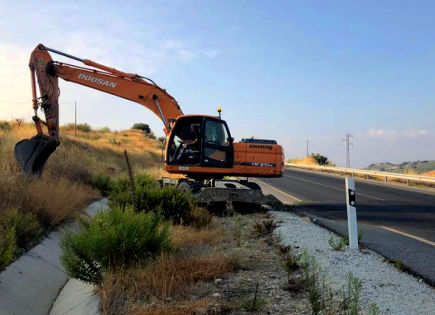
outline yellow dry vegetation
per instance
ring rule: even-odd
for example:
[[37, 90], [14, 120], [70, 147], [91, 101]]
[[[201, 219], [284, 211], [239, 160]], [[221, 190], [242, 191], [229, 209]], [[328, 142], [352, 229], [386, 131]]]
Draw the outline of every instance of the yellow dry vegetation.
[[420, 174], [423, 176], [428, 176], [435, 177], [435, 170], [431, 170], [431, 171]]
[[30, 138], [36, 134], [33, 124], [28, 123], [6, 122], [0, 122], [0, 216], [13, 209], [17, 209], [21, 212], [35, 214], [40, 224], [47, 227], [55, 226], [60, 222], [78, 211], [92, 201], [100, 197], [100, 193], [90, 187], [88, 183], [93, 177], [98, 175], [125, 176], [127, 169], [123, 152], [127, 149], [134, 172], [149, 170], [157, 177], [161, 175], [161, 143], [145, 136], [141, 131], [129, 130], [117, 132], [106, 131], [92, 131], [88, 132], [78, 131], [74, 137], [74, 131], [67, 128], [61, 128], [61, 144], [51, 156], [46, 165], [43, 176], [39, 178], [27, 177], [20, 170], [15, 160], [13, 152], [15, 144], [21, 139]]
[[110, 314], [193, 314], [200, 309], [208, 309], [215, 301], [208, 299], [190, 300], [191, 291], [200, 283], [213, 280], [236, 269], [238, 265], [234, 258], [226, 256], [216, 251], [210, 250], [210, 246], [213, 246], [222, 241], [224, 234], [221, 226], [213, 224], [206, 229], [196, 229], [188, 226], [172, 225], [170, 230], [172, 242], [176, 248], [175, 252], [162, 254], [154, 260], [146, 261], [136, 267], [108, 272], [105, 276], [100, 291], [103, 313]]
[[[149, 152], [160, 156], [162, 147], [160, 142], [145, 136], [143, 131], [131, 129], [119, 131], [109, 131], [105, 128], [100, 129], [94, 130], [87, 132], [79, 130], [76, 131], [77, 137], [82, 142], [91, 144], [96, 147], [110, 149], [117, 151], [122, 151], [126, 150], [129, 152]], [[76, 132], [70, 127], [62, 127], [60, 128], [62, 136], [74, 137]]]
[[290, 163], [298, 165], [319, 165], [316, 159], [315, 159], [311, 156], [306, 157], [301, 159], [292, 159], [287, 162]]

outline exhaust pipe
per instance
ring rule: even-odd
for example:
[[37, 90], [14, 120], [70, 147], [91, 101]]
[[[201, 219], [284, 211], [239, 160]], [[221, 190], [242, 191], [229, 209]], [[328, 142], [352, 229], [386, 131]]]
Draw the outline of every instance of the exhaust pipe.
[[46, 162], [51, 154], [55, 151], [59, 143], [56, 139], [43, 134], [38, 134], [30, 139], [26, 139], [22, 140], [15, 145], [14, 153], [16, 159], [19, 166], [23, 171], [27, 175], [34, 175], [41, 176]]

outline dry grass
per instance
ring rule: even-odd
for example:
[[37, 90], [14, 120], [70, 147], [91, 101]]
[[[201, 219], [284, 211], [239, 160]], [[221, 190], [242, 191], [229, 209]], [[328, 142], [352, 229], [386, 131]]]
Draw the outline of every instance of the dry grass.
[[191, 287], [200, 281], [205, 281], [212, 280], [234, 269], [230, 259], [224, 256], [215, 255], [211, 255], [207, 257], [189, 257], [186, 255], [172, 255], [164, 254], [159, 257], [153, 262], [146, 266], [129, 269], [125, 271], [107, 275], [101, 289], [103, 309], [106, 314], [120, 314], [119, 306], [126, 307], [129, 309], [134, 309], [134, 304], [143, 304], [137, 301], [142, 301], [149, 305], [151, 301], [165, 301], [169, 296], [172, 299], [180, 299], [187, 298]]
[[211, 249], [222, 240], [224, 232], [220, 226], [212, 226], [206, 230], [200, 230], [190, 227], [175, 225], [170, 228], [172, 242], [177, 250], [170, 254], [162, 254], [153, 261], [146, 261], [136, 267], [125, 270], [120, 270], [107, 274], [101, 288], [103, 314], [191, 314], [196, 310], [202, 308], [209, 309], [213, 301], [208, 299], [190, 300], [190, 294], [201, 282], [213, 280], [237, 268], [233, 258], [216, 253]]
[[139, 314], [150, 308], [159, 304], [164, 304], [169, 299], [182, 301], [188, 298], [190, 290], [193, 286], [201, 281], [207, 281], [212, 280], [236, 268], [231, 259], [225, 256], [212, 254], [207, 256], [193, 256], [184, 254], [164, 254], [160, 256], [154, 261], [144, 266], [106, 275], [101, 290], [103, 314], [119, 314], [124, 313], [128, 310], [137, 310], [132, 313]]
[[423, 176], [428, 176], [435, 177], [435, 170], [434, 170], [420, 174]]
[[189, 226], [178, 225], [171, 227], [171, 231], [172, 239], [173, 243], [176, 248], [189, 248], [207, 245], [212, 245], [217, 244], [222, 241], [223, 237], [223, 229], [219, 228], [204, 230], [197, 230]]
[[319, 165], [317, 161], [313, 157], [309, 156], [301, 159], [292, 159], [287, 162], [298, 165]]
[[[131, 130], [113, 131], [108, 132], [104, 131], [94, 130], [90, 132], [84, 132], [77, 129], [77, 136], [76, 138], [83, 142], [91, 144], [95, 147], [105, 149], [110, 149], [122, 152], [124, 150], [131, 152], [140, 152], [138, 153], [149, 152], [157, 155], [161, 155], [162, 144], [155, 140], [145, 136], [141, 130], [137, 130], [129, 129]], [[65, 127], [61, 127], [61, 133], [63, 136], [74, 137], [74, 130]]]
[[[100, 196], [99, 192], [90, 188], [87, 184], [92, 177], [98, 175], [108, 175], [117, 176], [126, 174], [126, 167], [123, 150], [127, 148], [134, 171], [139, 172], [151, 167], [157, 168], [159, 163], [159, 152], [160, 144], [155, 140], [150, 139], [137, 131], [109, 132], [92, 131], [88, 133], [79, 131], [76, 138], [73, 131], [61, 127], [61, 144], [48, 160], [42, 178], [29, 178], [23, 175], [16, 163], [13, 152], [16, 142], [25, 138], [30, 138], [36, 134], [34, 126], [26, 123], [19, 125], [14, 122], [8, 122], [7, 129], [4, 122], [0, 122], [4, 126], [0, 130], [0, 197], [0, 214], [15, 208], [24, 213], [34, 213], [41, 224], [47, 227], [54, 226]], [[107, 140], [114, 137], [129, 139], [128, 143], [113, 144]], [[157, 169], [153, 173], [158, 174]]]
[[[222, 305], [222, 302], [220, 302], [218, 307], [216, 307], [216, 301], [209, 299], [204, 298], [192, 301], [178, 301], [174, 303], [166, 304], [155, 304], [144, 306], [138, 306], [132, 311], [128, 314], [135, 315], [140, 315], [144, 314], [151, 315], [180, 315], [203, 314], [219, 314], [221, 309], [224, 308], [227, 310], [230, 310], [236, 308], [232, 305]], [[215, 312], [212, 311], [215, 306], [216, 308]]]
[[262, 220], [255, 220], [252, 226], [252, 229], [255, 234], [260, 237], [263, 237], [271, 235], [277, 226], [277, 222], [272, 218], [266, 218]]

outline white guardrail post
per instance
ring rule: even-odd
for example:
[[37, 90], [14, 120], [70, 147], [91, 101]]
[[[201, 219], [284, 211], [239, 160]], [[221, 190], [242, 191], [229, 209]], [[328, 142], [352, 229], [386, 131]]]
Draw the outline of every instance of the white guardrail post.
[[356, 205], [355, 181], [351, 178], [347, 177], [345, 179], [346, 195], [347, 211], [348, 229], [349, 241], [349, 245], [351, 249], [358, 249], [358, 231], [357, 226]]

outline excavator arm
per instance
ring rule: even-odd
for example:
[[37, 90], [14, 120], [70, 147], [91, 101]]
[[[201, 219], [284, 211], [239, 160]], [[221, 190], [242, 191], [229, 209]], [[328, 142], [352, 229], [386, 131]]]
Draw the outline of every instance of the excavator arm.
[[[59, 144], [59, 95], [58, 78], [59, 78], [95, 89], [136, 102], [150, 110], [162, 120], [165, 134], [169, 133], [173, 123], [179, 115], [183, 115], [181, 108], [173, 97], [151, 80], [136, 74], [126, 73], [106, 66], [87, 59], [82, 59], [44, 46], [40, 43], [32, 52], [29, 65], [31, 73], [32, 93], [32, 102], [35, 113], [33, 117], [38, 135], [32, 138], [20, 141], [15, 148], [15, 156], [21, 168], [28, 174], [41, 175], [45, 162]], [[91, 68], [84, 67], [53, 61], [49, 51], [80, 62]], [[45, 114], [45, 122], [37, 116], [37, 111], [40, 106]], [[48, 135], [43, 134], [43, 125], [47, 127]], [[37, 94], [37, 84], [39, 88], [39, 98]]]

